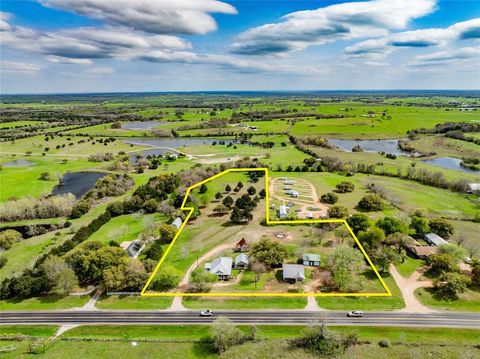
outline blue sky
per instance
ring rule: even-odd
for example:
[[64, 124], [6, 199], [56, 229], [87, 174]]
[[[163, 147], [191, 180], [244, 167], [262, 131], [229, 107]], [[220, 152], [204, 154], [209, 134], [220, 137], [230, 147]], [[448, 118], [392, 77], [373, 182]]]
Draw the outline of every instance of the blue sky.
[[237, 90], [384, 89], [478, 89], [480, 82], [480, 3], [475, 1], [395, 0], [347, 1], [284, 1], [154, 0], [60, 0], [16, 1], [3, 0], [1, 4], [0, 31], [1, 49], [1, 93], [164, 91]]

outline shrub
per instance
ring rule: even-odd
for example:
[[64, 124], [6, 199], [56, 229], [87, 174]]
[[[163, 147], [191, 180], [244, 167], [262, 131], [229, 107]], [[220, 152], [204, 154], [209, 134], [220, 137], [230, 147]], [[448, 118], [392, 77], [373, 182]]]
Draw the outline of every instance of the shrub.
[[0, 233], [0, 248], [4, 250], [7, 250], [11, 248], [13, 244], [22, 239], [22, 234], [17, 231], [10, 229], [8, 229]]
[[79, 218], [85, 214], [90, 210], [90, 205], [87, 201], [83, 200], [79, 200], [73, 207], [69, 217], [70, 219], [74, 219]]
[[163, 266], [156, 275], [152, 283], [152, 289], [161, 291], [165, 291], [176, 287], [181, 278], [181, 273], [173, 267], [167, 266]]
[[390, 347], [390, 343], [387, 339], [383, 339], [378, 342], [379, 346], [383, 348], [387, 348]]
[[328, 216], [331, 218], [343, 218], [348, 216], [348, 210], [347, 208], [343, 206], [336, 205], [331, 207], [328, 210]]
[[373, 194], [367, 194], [359, 201], [358, 206], [361, 209], [367, 211], [379, 211], [383, 210], [385, 206], [383, 201], [380, 196]]
[[434, 218], [429, 221], [429, 227], [432, 232], [446, 239], [448, 239], [454, 232], [454, 228], [452, 224], [446, 220], [442, 218]]
[[353, 192], [353, 191], [355, 187], [353, 183], [348, 181], [343, 181], [336, 185], [336, 190], [338, 193], [342, 193]]
[[335, 194], [331, 192], [329, 192], [322, 195], [321, 194], [320, 200], [321, 202], [329, 204], [335, 204], [338, 200], [338, 196]]

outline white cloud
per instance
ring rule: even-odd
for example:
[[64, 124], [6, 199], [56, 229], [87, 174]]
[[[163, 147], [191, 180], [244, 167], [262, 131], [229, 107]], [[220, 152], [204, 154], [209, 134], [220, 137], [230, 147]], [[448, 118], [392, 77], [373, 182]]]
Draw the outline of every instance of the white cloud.
[[42, 66], [37, 65], [37, 64], [8, 61], [1, 61], [0, 66], [1, 71], [4, 72], [11, 72], [28, 74], [32, 74], [36, 73], [42, 69]]
[[96, 68], [91, 68], [86, 70], [87, 73], [97, 75], [112, 74], [116, 71], [112, 68], [104, 67], [94, 67]]
[[413, 58], [411, 62], [406, 65], [412, 67], [419, 67], [442, 66], [456, 64], [460, 65], [468, 61], [473, 60], [477, 64], [477, 68], [480, 63], [478, 61], [480, 58], [480, 47], [465, 47], [456, 49], [453, 50], [436, 52], [424, 55], [420, 55]]
[[408, 47], [413, 48], [436, 46], [441, 46], [453, 41], [460, 40], [467, 40], [476, 38], [480, 38], [480, 18], [458, 23], [446, 28], [438, 28], [424, 29], [397, 33], [377, 39], [373, 39], [361, 42], [349, 47], [344, 50], [345, 54], [355, 57], [360, 57], [377, 58], [391, 53], [396, 49]]
[[253, 55], [278, 54], [301, 50], [309, 46], [323, 44], [342, 39], [348, 39], [366, 37], [382, 36], [386, 35], [389, 29], [402, 29], [406, 27], [410, 20], [426, 15], [434, 10], [436, 1], [432, 0], [374, 0], [370, 1], [343, 3], [313, 10], [295, 12], [284, 16], [282, 22], [264, 25], [245, 31], [238, 36], [235, 43], [231, 47], [231, 51], [238, 54]]
[[237, 14], [236, 8], [226, 3], [215, 0], [112, 0], [40, 0], [44, 5], [72, 12], [92, 18], [102, 20], [112, 24], [124, 26], [147, 32], [159, 34], [203, 34], [216, 30], [216, 22], [209, 13]]

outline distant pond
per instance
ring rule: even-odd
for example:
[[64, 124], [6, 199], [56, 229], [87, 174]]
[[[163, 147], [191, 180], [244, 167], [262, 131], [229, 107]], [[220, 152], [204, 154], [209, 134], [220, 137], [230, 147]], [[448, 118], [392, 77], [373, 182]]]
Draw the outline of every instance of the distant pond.
[[460, 159], [449, 157], [443, 157], [439, 158], [422, 160], [422, 162], [435, 166], [454, 170], [463, 172], [470, 173], [480, 174], [480, 171], [473, 170], [468, 168], [466, 168], [460, 165], [461, 161]]
[[347, 152], [352, 152], [352, 148], [356, 146], [360, 146], [364, 152], [383, 152], [398, 155], [406, 156], [410, 156], [412, 153], [405, 151], [401, 150], [398, 146], [399, 139], [379, 140], [357, 140], [335, 139], [328, 139], [329, 143], [338, 147]]
[[174, 152], [168, 148], [179, 149], [186, 146], [204, 145], [205, 144], [210, 145], [215, 142], [224, 141], [227, 143], [235, 141], [233, 139], [215, 138], [176, 138], [136, 139], [123, 140], [128, 144], [153, 147], [150, 149], [140, 151], [130, 154], [131, 163], [137, 163], [137, 158], [140, 154], [144, 159], [149, 155], [164, 155], [168, 152]]
[[131, 130], [150, 130], [158, 126], [168, 124], [168, 122], [152, 121], [133, 121], [131, 122], [123, 123], [121, 127], [122, 129]]
[[16, 159], [2, 164], [3, 167], [25, 167], [34, 166], [37, 164], [34, 162], [23, 159]]
[[54, 187], [52, 191], [52, 195], [58, 195], [63, 194], [70, 193], [74, 194], [76, 198], [80, 198], [92, 188], [96, 184], [97, 180], [107, 175], [107, 173], [95, 172], [66, 172], [63, 176], [61, 183]]

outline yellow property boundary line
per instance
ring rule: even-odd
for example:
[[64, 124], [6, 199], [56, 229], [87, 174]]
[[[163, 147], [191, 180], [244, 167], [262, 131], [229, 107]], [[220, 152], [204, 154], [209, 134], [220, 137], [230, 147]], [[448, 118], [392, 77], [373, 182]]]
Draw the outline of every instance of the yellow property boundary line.
[[[185, 219], [148, 280], [142, 290], [140, 294], [147, 297], [159, 296], [172, 297], [178, 296], [187, 297], [305, 297], [309, 296], [322, 297], [387, 297], [392, 296], [391, 292], [359, 241], [346, 221], [342, 219], [308, 220], [292, 220], [288, 221], [270, 220], [269, 215], [269, 190], [268, 186], [269, 172], [269, 168], [231, 168], [219, 173], [188, 188], [186, 192], [180, 209], [189, 211]], [[147, 289], [172, 248], [188, 222], [195, 208], [185, 206], [189, 196], [192, 190], [202, 185], [231, 172], [251, 172], [253, 171], [260, 171], [265, 172], [265, 185], [266, 199], [265, 212], [267, 225], [288, 224], [336, 223], [340, 223], [344, 224], [355, 241], [364, 256], [385, 289], [385, 293], [276, 293], [252, 292], [202, 293], [155, 292], [146, 292]]]

